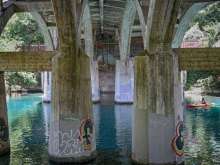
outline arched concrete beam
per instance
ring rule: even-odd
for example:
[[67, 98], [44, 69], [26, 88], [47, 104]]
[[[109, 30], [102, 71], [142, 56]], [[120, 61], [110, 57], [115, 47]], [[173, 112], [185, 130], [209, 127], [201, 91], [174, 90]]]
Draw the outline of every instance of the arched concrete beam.
[[[43, 35], [46, 48], [47, 51], [51, 51], [55, 49], [55, 47], [52, 36], [46, 24], [46, 23], [42, 17], [38, 12], [31, 12], [31, 14], [35, 20], [37, 22], [40, 29], [41, 34]], [[43, 97], [43, 102], [50, 102], [51, 100], [51, 88], [52, 88], [51, 72], [43, 72], [41, 73], [42, 77], [42, 81]], [[54, 40], [56, 40], [55, 37]]]
[[15, 13], [14, 7], [11, 3], [11, 5], [5, 8], [3, 12], [0, 12], [0, 35], [1, 35], [6, 25], [10, 19]]
[[193, 4], [188, 10], [182, 18], [180, 24], [178, 26], [174, 39], [172, 43], [172, 48], [178, 48], [180, 47], [183, 40], [185, 34], [189, 28], [189, 25], [191, 21], [192, 21], [194, 17], [198, 12], [199, 11], [205, 7], [209, 3], [195, 3], [197, 4]]
[[[53, 50], [54, 47], [53, 44], [50, 34], [48, 30], [45, 22], [39, 13], [35, 12], [33, 12], [31, 13], [33, 17], [34, 17], [38, 24], [40, 28], [42, 35], [44, 36], [45, 42], [46, 45], [48, 50]], [[4, 11], [0, 13], [0, 34], [2, 33], [6, 25], [12, 16], [16, 13], [14, 7], [14, 6], [15, 5], [11, 4], [6, 8], [5, 7]]]
[[78, 30], [78, 45], [81, 45], [81, 35], [82, 35], [81, 31], [83, 28], [84, 32], [85, 48], [85, 52], [89, 57], [93, 58], [94, 56], [94, 47], [93, 36], [92, 25], [91, 14], [88, 0], [84, 0], [83, 2], [82, 9], [82, 13], [80, 19]]
[[77, 39], [77, 43], [80, 47], [81, 45], [81, 35], [82, 35], [81, 31], [83, 27], [83, 19], [85, 15], [86, 9], [86, 5], [88, 2], [88, 0], [84, 0], [82, 6], [82, 11], [81, 15], [79, 19], [79, 25], [77, 31], [77, 36], [78, 34]]
[[85, 48], [85, 53], [92, 58], [94, 57], [94, 45], [93, 38], [92, 23], [90, 10], [88, 2], [88, 0], [85, 0], [85, 2], [87, 2], [85, 6], [84, 15], [83, 17], [84, 31]]
[[131, 40], [132, 26], [134, 23], [135, 18], [136, 14], [136, 9], [134, 4], [132, 0], [128, 0], [126, 6], [122, 22], [121, 32], [120, 43], [119, 48], [120, 46], [120, 58], [121, 60], [125, 60], [126, 59], [128, 54], [130, 51], [130, 44]]
[[55, 49], [55, 45], [54, 47], [53, 42], [51, 35], [47, 26], [44, 20], [41, 15], [37, 12], [31, 12], [31, 14], [35, 20], [38, 24], [40, 29], [41, 34], [43, 35], [46, 48], [49, 51], [51, 51]]
[[127, 58], [126, 57], [130, 51], [130, 46], [132, 30], [132, 26], [133, 26], [136, 14], [138, 14], [139, 19], [141, 28], [144, 45], [144, 48], [146, 48], [147, 42], [146, 37], [147, 39], [146, 30], [146, 23], [144, 17], [144, 15], [142, 9], [138, 0], [129, 0], [125, 10], [125, 14], [124, 14], [121, 31], [120, 51], [121, 59]]
[[167, 50], [171, 48], [174, 30], [178, 16], [178, 13], [181, 6], [181, 0], [163, 0], [165, 1], [157, 0], [151, 0], [149, 4], [149, 9], [147, 23], [147, 50], [150, 54], [154, 54], [162, 49], [166, 49]]
[[136, 8], [138, 16], [139, 16], [140, 23], [142, 31], [142, 35], [144, 44], [144, 50], [146, 47], [147, 41], [146, 40], [147, 36], [146, 35], [146, 28], [147, 30], [146, 23], [144, 17], [144, 15], [142, 9], [138, 0], [133, 0], [133, 2]]

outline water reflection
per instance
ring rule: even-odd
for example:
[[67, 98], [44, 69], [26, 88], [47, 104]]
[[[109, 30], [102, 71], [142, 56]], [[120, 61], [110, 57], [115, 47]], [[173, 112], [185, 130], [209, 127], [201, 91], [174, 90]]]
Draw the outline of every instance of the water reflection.
[[[186, 164], [190, 164], [201, 165], [199, 164], [215, 165], [220, 164], [220, 113], [220, 109], [218, 108], [212, 108], [211, 110], [207, 111], [202, 110], [194, 111], [185, 111], [185, 115], [184, 113], [185, 118], [186, 132], [187, 136], [185, 148], [186, 158]], [[219, 104], [220, 100], [212, 97], [208, 97], [207, 99], [209, 102], [213, 102], [217, 104]]]
[[97, 150], [115, 150], [119, 147], [117, 146], [116, 131], [116, 125], [115, 127], [116, 120], [114, 108], [110, 105], [98, 105], [94, 106], [94, 112], [96, 127], [96, 138], [97, 144], [96, 142]]
[[[28, 164], [35, 165], [49, 164], [47, 151], [48, 141], [48, 131], [49, 119], [51, 108], [50, 104], [41, 104], [41, 97], [38, 95], [31, 95], [13, 98], [8, 99], [8, 110], [10, 134], [11, 146], [11, 155], [2, 157], [0, 159], [0, 165], [13, 165]], [[121, 164], [127, 165], [131, 164], [130, 158], [131, 150], [131, 124], [132, 112], [133, 106], [128, 105], [95, 104], [93, 107], [94, 116], [96, 131], [96, 135], [98, 158], [89, 165], [123, 165]], [[186, 165], [191, 165], [193, 164], [198, 165], [202, 164], [209, 165], [215, 165], [220, 164], [220, 108], [215, 108], [210, 111], [185, 111], [184, 115], [187, 135], [185, 150], [186, 156]], [[220, 99], [213, 98], [207, 98], [211, 102], [215, 102], [216, 104], [220, 104]]]
[[93, 165], [104, 165], [102, 164], [109, 165], [130, 164], [130, 158], [129, 160], [130, 155], [131, 141], [131, 106], [121, 105], [116, 106], [107, 104], [97, 104], [93, 106], [96, 129], [96, 138], [97, 150], [98, 156], [95, 162], [91, 163]]

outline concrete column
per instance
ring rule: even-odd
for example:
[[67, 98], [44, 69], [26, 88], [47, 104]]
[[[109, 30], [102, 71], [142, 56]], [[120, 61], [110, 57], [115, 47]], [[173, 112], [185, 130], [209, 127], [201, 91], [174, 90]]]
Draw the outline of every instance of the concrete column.
[[99, 76], [98, 63], [97, 61], [93, 61], [92, 59], [90, 66], [91, 73], [91, 77], [92, 93], [92, 101], [95, 102], [99, 102], [100, 100], [100, 95], [99, 80]]
[[43, 93], [44, 91], [43, 96], [43, 102], [47, 103], [51, 102], [51, 85], [52, 87], [51, 82], [51, 72], [45, 72], [41, 73], [43, 74]]
[[[50, 72], [43, 72], [41, 73], [43, 76], [42, 75], [43, 79], [43, 84], [42, 82], [43, 88], [43, 102], [48, 103], [52, 102], [51, 101], [51, 97], [52, 81], [52, 77], [51, 79], [52, 73]], [[50, 28], [49, 30], [48, 28], [48, 33], [51, 35], [47, 37], [50, 37], [50, 39], [47, 39], [47, 45], [46, 43], [47, 50], [54, 50], [54, 49], [56, 50], [58, 46], [58, 38], [57, 29], [55, 28]], [[46, 39], [46, 35], [44, 35], [45, 37]]]
[[134, 68], [133, 59], [128, 59], [126, 60], [117, 61], [116, 64], [116, 69], [115, 90], [115, 102], [120, 103], [133, 103], [134, 84]]
[[2, 155], [10, 152], [9, 132], [8, 127], [8, 118], [7, 113], [6, 96], [5, 87], [4, 72], [0, 72], [0, 155]]
[[[147, 54], [147, 56], [139, 56], [135, 57], [135, 109], [133, 113], [132, 144], [132, 158], [135, 162], [143, 164], [174, 164], [182, 161], [182, 154], [183, 148], [177, 153], [175, 146], [177, 140], [184, 138], [177, 131], [178, 128], [182, 129], [182, 105], [180, 73], [178, 69], [178, 57], [170, 49], [153, 54]], [[181, 147], [182, 143], [178, 145]]]
[[51, 114], [49, 148], [49, 156], [52, 161], [61, 162], [73, 162], [78, 163], [85, 162], [94, 158], [96, 149], [95, 142], [95, 132], [93, 124], [91, 97], [90, 62], [89, 57], [83, 54], [78, 54], [76, 59], [72, 58], [63, 56], [58, 56], [53, 59], [53, 68], [52, 72], [53, 78], [53, 93], [52, 98], [53, 102], [52, 106], [54, 111]]
[[63, 163], [81, 163], [89, 161], [95, 158], [96, 154], [95, 135], [95, 131], [93, 121], [92, 109], [91, 92], [90, 62], [90, 60], [88, 56], [81, 52], [77, 44], [76, 21], [76, 0], [52, 0], [58, 29], [59, 41], [59, 50], [57, 54], [53, 59], [52, 64], [52, 110], [50, 118], [49, 149], [49, 158], [53, 161]]
[[[83, 16], [82, 23], [83, 21], [84, 31], [85, 47], [85, 51], [88, 56], [89, 56], [91, 60], [91, 64], [90, 68], [91, 72], [91, 76], [92, 100], [94, 102], [99, 102], [100, 100], [100, 95], [99, 80], [99, 76], [98, 65], [97, 61], [94, 61], [94, 48], [93, 33], [92, 22], [89, 5], [88, 1], [86, 0], [85, 2], [85, 6]], [[81, 30], [81, 27], [80, 28]]]

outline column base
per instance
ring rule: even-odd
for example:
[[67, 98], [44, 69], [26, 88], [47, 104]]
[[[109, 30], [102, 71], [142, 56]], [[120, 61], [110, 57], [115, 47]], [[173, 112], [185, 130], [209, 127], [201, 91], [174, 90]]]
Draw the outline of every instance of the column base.
[[95, 103], [99, 103], [100, 101], [100, 96], [96, 96], [95, 98], [93, 95], [92, 100], [92, 102]]
[[51, 162], [58, 163], [76, 163], [81, 164], [90, 162], [95, 160], [97, 155], [97, 153], [98, 152], [94, 151], [88, 156], [85, 156], [85, 155], [78, 157], [67, 157], [69, 156], [65, 157], [60, 157], [56, 155], [56, 156], [54, 155], [50, 155], [49, 153], [49, 159]]
[[133, 101], [119, 101], [115, 100], [115, 104], [120, 104], [118, 105], [122, 104], [120, 105], [129, 104], [133, 104]]
[[48, 104], [52, 102], [49, 100], [43, 100], [43, 103], [47, 103]]
[[10, 153], [10, 146], [9, 142], [0, 142], [0, 156], [5, 155]]
[[51, 103], [51, 96], [43, 96], [42, 100], [44, 104], [45, 103]]
[[101, 102], [99, 98], [98, 100], [92, 100], [93, 104], [97, 104]]
[[155, 163], [143, 163], [137, 162], [137, 161], [132, 159], [132, 164], [135, 165], [184, 165], [184, 162], [180, 164], [176, 163], [177, 162], [163, 163], [159, 163], [161, 164]]

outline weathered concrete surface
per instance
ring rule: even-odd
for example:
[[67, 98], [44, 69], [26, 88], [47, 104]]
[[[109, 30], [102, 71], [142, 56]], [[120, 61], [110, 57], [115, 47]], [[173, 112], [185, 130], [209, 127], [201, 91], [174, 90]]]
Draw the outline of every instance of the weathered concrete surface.
[[51, 85], [52, 81], [51, 72], [44, 72], [42, 73], [43, 77], [42, 75], [43, 81], [42, 79], [43, 83], [42, 83], [43, 85], [43, 102], [47, 103], [51, 102], [51, 93], [52, 83]]
[[1, 34], [9, 20], [15, 12], [14, 10], [14, 6], [10, 3], [9, 5], [8, 3], [8, 6], [4, 8], [4, 12], [0, 11], [0, 34]]
[[51, 114], [49, 144], [49, 157], [52, 161], [65, 163], [66, 162], [80, 163], [89, 161], [95, 158], [96, 153], [95, 134], [92, 111], [91, 92], [90, 60], [88, 56], [81, 52], [77, 44], [77, 39], [76, 28], [77, 30], [75, 10], [76, 11], [76, 0], [52, 0], [55, 13], [58, 30], [60, 47], [59, 52], [53, 59], [52, 79], [53, 77], [52, 86], [52, 106], [53, 110]]
[[136, 9], [135, 5], [134, 5], [132, 0], [128, 0], [126, 6], [123, 18], [121, 30], [120, 45], [119, 44], [120, 50], [120, 59], [125, 61], [130, 52], [131, 37], [132, 31], [132, 26], [133, 26], [136, 14]]
[[4, 72], [0, 72], [0, 155], [2, 155], [10, 152], [9, 132], [8, 123], [7, 109], [6, 100], [5, 82], [4, 77]]
[[0, 52], [0, 70], [3, 71], [25, 71], [29, 72], [42, 71], [50, 71], [51, 69], [52, 57], [54, 56], [55, 52], [48, 52], [44, 51], [46, 52]]
[[132, 128], [132, 160], [138, 163], [146, 164], [149, 162], [148, 141], [148, 127], [149, 123], [148, 116], [148, 110], [149, 112], [148, 105], [149, 91], [149, 87], [148, 85], [150, 80], [149, 73], [150, 69], [148, 63], [149, 58], [146, 56], [136, 56], [135, 59], [135, 70], [134, 68], [135, 74], [135, 98], [133, 115]]
[[182, 121], [182, 109], [178, 109], [182, 106], [182, 94], [180, 77], [180, 73], [178, 67], [178, 57], [170, 50], [166, 50], [166, 49], [156, 54], [150, 54], [146, 52], [146, 56], [139, 56], [135, 57], [135, 107], [132, 125], [133, 125], [132, 134], [132, 159], [136, 162], [144, 164], [174, 164], [177, 162], [182, 161], [181, 157], [177, 157], [171, 146], [172, 139], [175, 137], [175, 123], [178, 123]]
[[134, 66], [133, 59], [127, 59], [129, 60], [121, 61], [117, 61], [116, 64], [116, 69], [115, 76], [116, 74], [115, 85], [115, 102], [118, 103], [133, 103], [134, 91]]
[[155, 52], [163, 46], [167, 47], [167, 48], [171, 47], [172, 40], [174, 35], [174, 31], [180, 8], [182, 0], [168, 0], [164, 1], [158, 0], [151, 0], [149, 6], [149, 10], [147, 22], [147, 48], [148, 52]]
[[79, 53], [76, 66], [73, 63], [73, 57], [58, 56], [54, 59], [52, 75], [53, 75], [53, 88], [52, 101], [53, 111], [51, 115], [50, 129], [49, 148], [49, 156], [52, 161], [61, 162], [84, 162], [94, 158], [95, 154], [95, 134], [94, 130], [91, 104], [90, 67], [90, 61], [88, 56]]
[[15, 6], [16, 13], [17, 12], [42, 12], [53, 11], [53, 9], [51, 1], [47, 0], [43, 0], [45, 1], [27, 1], [29, 2], [25, 1], [16, 1], [13, 3]]
[[91, 86], [92, 90], [92, 101], [95, 102], [99, 102], [100, 100], [100, 95], [99, 80], [99, 74], [98, 65], [97, 61], [91, 61], [90, 67], [91, 73], [91, 82], [92, 88]]
[[99, 80], [99, 76], [98, 65], [97, 61], [94, 60], [94, 47], [93, 32], [92, 21], [89, 4], [88, 0], [85, 0], [83, 6], [84, 4], [84, 7], [81, 20], [78, 31], [79, 39], [81, 39], [81, 33], [82, 27], [80, 26], [83, 26], [84, 32], [85, 49], [85, 53], [90, 57], [91, 61], [90, 68], [91, 72], [91, 76], [92, 100], [94, 102], [98, 102], [100, 101], [100, 97]]
[[184, 49], [185, 48], [181, 48], [177, 49], [173, 49], [179, 57], [179, 61], [180, 69], [183, 70], [220, 70], [220, 55], [219, 57], [220, 52], [220, 48], [190, 48]]

